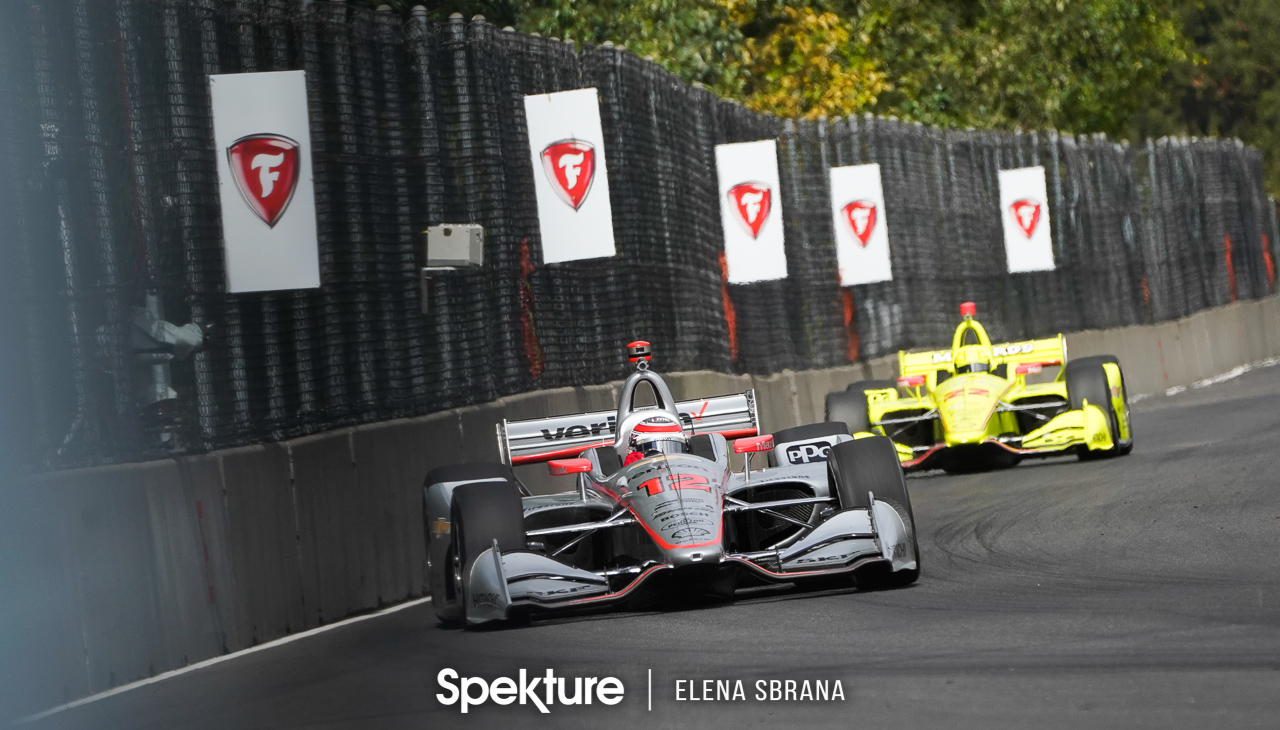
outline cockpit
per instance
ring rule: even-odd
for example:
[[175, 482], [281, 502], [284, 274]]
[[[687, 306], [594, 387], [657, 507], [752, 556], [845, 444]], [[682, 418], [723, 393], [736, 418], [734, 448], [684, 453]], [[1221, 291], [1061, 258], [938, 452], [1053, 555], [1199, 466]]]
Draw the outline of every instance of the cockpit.
[[953, 352], [953, 365], [957, 374], [985, 372], [991, 371], [991, 348], [978, 345], [966, 345]]
[[[654, 455], [663, 454], [690, 453], [689, 442], [673, 397], [667, 385], [659, 375], [647, 369], [651, 353], [648, 342], [638, 341], [628, 344], [629, 359], [637, 365], [637, 371], [626, 380], [620, 394], [616, 419], [617, 431], [614, 447], [624, 466]], [[656, 401], [656, 407], [635, 407], [636, 389], [642, 383], [647, 383]]]
[[992, 344], [983, 326], [974, 318], [976, 314], [976, 305], [972, 302], [964, 302], [959, 309], [964, 320], [958, 325], [953, 337], [951, 364], [955, 374], [993, 372]]

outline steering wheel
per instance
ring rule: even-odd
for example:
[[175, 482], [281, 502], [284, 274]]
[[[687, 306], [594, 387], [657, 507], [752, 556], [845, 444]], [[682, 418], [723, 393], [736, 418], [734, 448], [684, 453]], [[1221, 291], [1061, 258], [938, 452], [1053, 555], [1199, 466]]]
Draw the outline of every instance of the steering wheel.
[[624, 459], [630, 451], [630, 441], [635, 428], [640, 424], [647, 421], [664, 421], [675, 425], [683, 431], [683, 425], [678, 417], [665, 410], [651, 408], [630, 412], [617, 426], [617, 436], [614, 447], [620, 458]]

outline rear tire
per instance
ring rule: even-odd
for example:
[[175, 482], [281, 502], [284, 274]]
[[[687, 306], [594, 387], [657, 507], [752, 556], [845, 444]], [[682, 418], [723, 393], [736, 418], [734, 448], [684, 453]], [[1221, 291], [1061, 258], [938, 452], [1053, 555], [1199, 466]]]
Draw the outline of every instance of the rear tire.
[[849, 427], [849, 433], [871, 430], [866, 390], [879, 390], [896, 387], [896, 382], [888, 380], [871, 380], [869, 381], [859, 381], [849, 385], [843, 393], [839, 391], [828, 394], [826, 401], [826, 422], [843, 422]]
[[909, 495], [896, 450], [891, 440], [883, 436], [875, 436], [842, 443], [832, 448], [827, 462], [829, 480], [842, 509], [859, 508], [870, 509], [869, 491], [875, 498], [892, 506], [899, 514], [910, 534], [916, 557], [917, 568], [910, 570], [896, 571], [877, 570], [859, 576], [857, 581], [859, 589], [871, 589], [909, 585], [919, 578], [921, 561], [916, 528]]
[[520, 492], [513, 484], [501, 482], [483, 482], [463, 485], [453, 491], [451, 510], [451, 565], [441, 567], [450, 570], [461, 613], [459, 620], [465, 621], [468, 603], [463, 576], [468, 575], [477, 557], [497, 543], [499, 551], [506, 552], [527, 549], [523, 518], [523, 509]]
[[[1080, 448], [1078, 455], [1081, 461], [1105, 458], [1128, 454], [1133, 448], [1132, 423], [1130, 419], [1130, 439], [1122, 444], [1119, 439], [1119, 423], [1112, 401], [1107, 375], [1103, 365], [1109, 363], [1119, 366], [1118, 359], [1112, 355], [1103, 355], [1070, 360], [1066, 366], [1065, 378], [1070, 410], [1083, 409], [1085, 400], [1101, 409], [1107, 417], [1108, 426], [1114, 447], [1107, 450], [1090, 450], [1086, 445]], [[1128, 414], [1127, 392], [1123, 385], [1123, 375], [1121, 375], [1121, 395], [1125, 401], [1126, 417]]]

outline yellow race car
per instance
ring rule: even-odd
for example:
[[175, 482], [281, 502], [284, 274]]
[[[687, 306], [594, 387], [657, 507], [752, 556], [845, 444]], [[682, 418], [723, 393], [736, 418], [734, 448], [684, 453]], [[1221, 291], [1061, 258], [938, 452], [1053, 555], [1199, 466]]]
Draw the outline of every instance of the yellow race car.
[[[993, 345], [982, 325], [975, 319], [976, 306], [968, 301], [961, 305], [962, 323], [957, 327], [950, 350], [899, 354], [899, 379], [857, 382], [826, 397], [827, 421], [844, 422], [853, 434], [882, 434], [892, 438], [904, 469], [941, 469], [958, 472], [1012, 465], [1027, 456], [1043, 457], [1075, 453], [1082, 459], [1129, 454], [1133, 446], [1133, 432], [1123, 375], [1117, 357], [1106, 355], [1067, 360], [1064, 336]], [[1054, 378], [1038, 373], [1052, 367], [1060, 368]]]

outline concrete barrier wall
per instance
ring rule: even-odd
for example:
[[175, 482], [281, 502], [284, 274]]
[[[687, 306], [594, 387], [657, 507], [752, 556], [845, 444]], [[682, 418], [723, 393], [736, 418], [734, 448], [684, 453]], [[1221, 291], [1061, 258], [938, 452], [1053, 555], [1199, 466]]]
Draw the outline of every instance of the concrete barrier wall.
[[[5, 718], [24, 714], [423, 594], [426, 570], [420, 487], [428, 469], [447, 463], [498, 459], [495, 425], [499, 420], [614, 408], [620, 382], [524, 394], [426, 417], [383, 422], [295, 440], [164, 461], [49, 473], [0, 490], [0, 579], [0, 688]], [[1280, 356], [1280, 306], [1275, 297], [1205, 311], [1180, 322], [1068, 334], [1069, 356], [1112, 353], [1120, 358], [1132, 395], [1152, 394], [1192, 384], [1246, 364]], [[896, 356], [826, 370], [778, 373], [765, 378], [698, 371], [667, 376], [679, 399], [756, 389], [764, 432], [823, 419], [825, 395], [856, 380], [895, 377]], [[537, 493], [566, 488], [540, 466], [520, 468], [521, 477]]]

